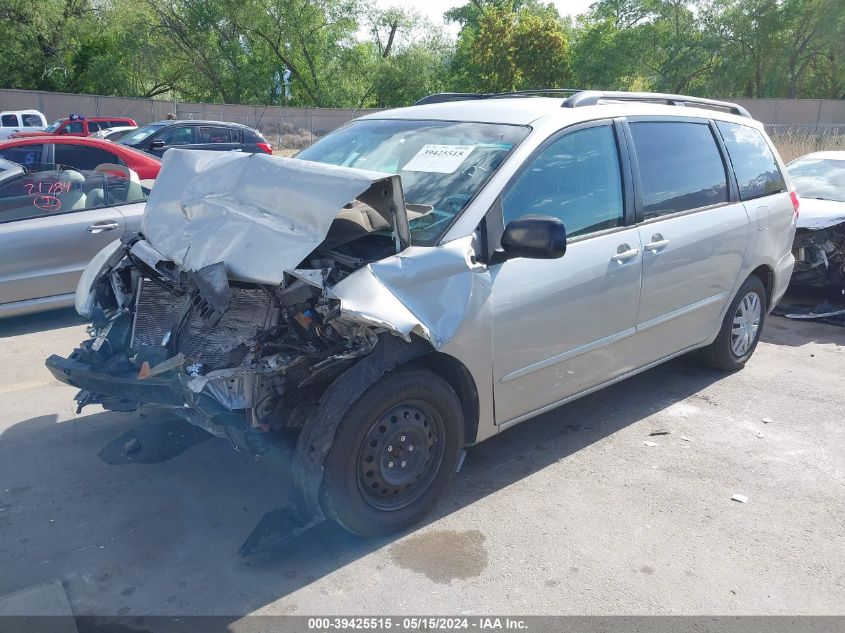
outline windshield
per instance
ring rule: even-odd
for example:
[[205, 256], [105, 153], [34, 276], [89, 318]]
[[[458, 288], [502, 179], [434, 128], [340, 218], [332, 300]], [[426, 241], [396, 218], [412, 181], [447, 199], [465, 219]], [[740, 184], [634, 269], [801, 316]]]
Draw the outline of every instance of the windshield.
[[839, 160], [806, 158], [797, 160], [788, 166], [788, 170], [798, 193], [801, 197], [845, 202], [845, 160]]
[[295, 156], [299, 159], [401, 175], [405, 199], [409, 206], [408, 213], [412, 242], [416, 244], [434, 244], [504, 161], [511, 151], [530, 131], [528, 127], [497, 124], [437, 121], [381, 120], [363, 120], [352, 123], [325, 137]]
[[67, 119], [58, 119], [50, 124], [49, 126], [45, 128], [46, 133], [47, 132], [53, 132], [57, 130], [66, 120]]
[[134, 145], [141, 142], [165, 126], [165, 124], [152, 124], [143, 126], [126, 135], [118, 140], [119, 143], [127, 145]]

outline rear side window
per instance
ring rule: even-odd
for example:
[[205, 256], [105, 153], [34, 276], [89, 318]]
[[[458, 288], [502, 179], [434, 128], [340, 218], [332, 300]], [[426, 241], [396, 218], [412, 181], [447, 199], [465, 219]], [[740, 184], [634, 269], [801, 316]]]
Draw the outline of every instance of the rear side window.
[[555, 140], [529, 163], [501, 200], [505, 224], [524, 215], [537, 214], [555, 217], [563, 221], [568, 236], [573, 237], [624, 225], [624, 211], [619, 159], [614, 131], [609, 124], [570, 132]]
[[112, 120], [108, 122], [106, 123], [108, 124], [104, 124], [104, 127], [113, 127], [128, 126], [131, 124], [127, 121], [123, 120], [122, 121], [116, 120]]
[[30, 115], [23, 115], [23, 123], [24, 127], [41, 127], [43, 124], [39, 116], [28, 114]]
[[728, 201], [728, 189], [725, 169], [717, 144], [707, 123], [673, 121], [647, 122], [639, 121], [630, 124], [639, 169], [645, 219], [722, 203]]
[[97, 166], [105, 163], [120, 164], [119, 158], [114, 154], [98, 148], [80, 145], [66, 144], [55, 144], [55, 163], [75, 169], [80, 170], [94, 170]]
[[746, 200], [787, 190], [785, 181], [772, 150], [759, 131], [751, 127], [735, 123], [717, 122], [719, 130], [723, 137], [737, 180], [741, 199]]
[[216, 127], [200, 127], [199, 129], [197, 142], [202, 144], [231, 143], [240, 142], [238, 131], [230, 128]]
[[17, 116], [12, 114], [2, 115], [1, 121], [3, 127], [17, 127], [18, 123], [17, 122]]

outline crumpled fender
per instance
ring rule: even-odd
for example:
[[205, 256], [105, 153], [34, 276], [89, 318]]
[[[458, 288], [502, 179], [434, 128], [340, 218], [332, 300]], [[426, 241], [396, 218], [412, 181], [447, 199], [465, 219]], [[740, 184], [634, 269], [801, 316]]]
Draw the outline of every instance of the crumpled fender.
[[410, 247], [398, 254], [369, 264], [327, 290], [330, 295], [339, 300], [343, 318], [362, 324], [385, 328], [408, 341], [414, 333], [428, 341], [439, 350], [451, 340], [470, 311], [471, 304], [480, 293], [485, 296], [490, 293], [478, 274], [486, 268], [474, 260], [473, 236], [468, 236], [438, 247]]

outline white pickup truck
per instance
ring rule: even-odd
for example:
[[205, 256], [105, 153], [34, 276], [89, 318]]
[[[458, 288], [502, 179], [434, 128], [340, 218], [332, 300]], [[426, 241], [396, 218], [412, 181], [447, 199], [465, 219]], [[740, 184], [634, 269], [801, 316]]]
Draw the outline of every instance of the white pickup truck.
[[19, 111], [4, 111], [0, 112], [0, 139], [8, 139], [11, 134], [20, 130], [33, 131], [42, 130], [47, 127], [47, 122], [45, 116], [40, 112], [36, 110], [23, 110]]

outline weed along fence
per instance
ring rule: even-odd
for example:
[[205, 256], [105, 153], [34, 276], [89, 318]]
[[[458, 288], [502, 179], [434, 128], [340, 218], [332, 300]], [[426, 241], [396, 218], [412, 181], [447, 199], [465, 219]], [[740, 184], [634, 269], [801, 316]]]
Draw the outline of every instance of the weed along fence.
[[[225, 104], [210, 104], [34, 91], [3, 89], [0, 93], [0, 110], [37, 109], [44, 113], [49, 121], [72, 113], [131, 117], [141, 124], [164, 119], [171, 113], [181, 119], [216, 120], [240, 123], [261, 130], [277, 149], [298, 149], [345, 123], [375, 109], [303, 108]], [[729, 99], [747, 108], [753, 117], [764, 122], [786, 161], [801, 154], [822, 149], [845, 149], [845, 100]]]

